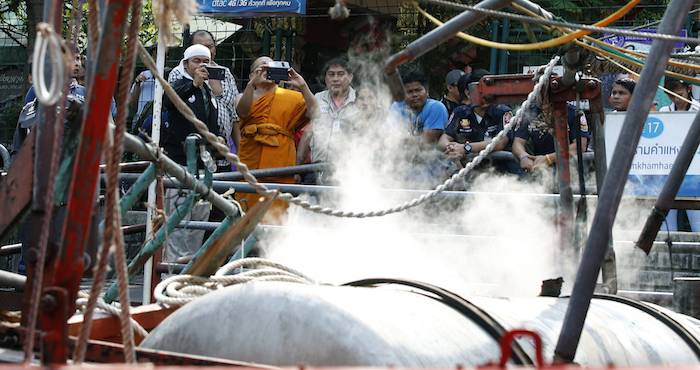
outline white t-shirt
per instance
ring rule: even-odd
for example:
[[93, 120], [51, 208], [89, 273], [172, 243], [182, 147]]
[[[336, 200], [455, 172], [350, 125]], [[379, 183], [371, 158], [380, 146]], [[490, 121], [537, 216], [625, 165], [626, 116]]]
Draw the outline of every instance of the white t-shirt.
[[[692, 102], [688, 110], [688, 111], [695, 112], [700, 111], [700, 102], [692, 98]], [[675, 103], [671, 103], [670, 105], [662, 107], [657, 111], [661, 112], [675, 112], [676, 108]]]

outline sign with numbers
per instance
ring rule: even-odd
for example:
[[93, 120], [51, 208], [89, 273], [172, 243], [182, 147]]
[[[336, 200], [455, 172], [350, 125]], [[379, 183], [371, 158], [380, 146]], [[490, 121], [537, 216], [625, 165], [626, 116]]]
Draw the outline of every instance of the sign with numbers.
[[248, 16], [278, 14], [305, 14], [306, 8], [306, 0], [199, 0], [199, 13], [206, 14], [216, 14], [227, 15]]
[[[685, 137], [695, 117], [695, 112], [652, 112], [647, 118], [634, 158], [625, 190], [626, 194], [657, 196], [660, 191], [671, 169]], [[606, 114], [605, 123], [606, 156], [609, 167], [612, 158], [625, 116], [625, 112], [611, 112]], [[679, 190], [678, 196], [700, 196], [700, 152], [696, 152], [695, 156], [688, 170], [686, 177]]]

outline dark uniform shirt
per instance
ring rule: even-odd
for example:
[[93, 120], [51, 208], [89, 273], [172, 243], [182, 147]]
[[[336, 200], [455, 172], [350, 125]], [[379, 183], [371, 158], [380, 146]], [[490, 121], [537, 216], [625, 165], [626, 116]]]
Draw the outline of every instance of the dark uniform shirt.
[[463, 144], [467, 142], [479, 142], [496, 136], [499, 132], [503, 130], [504, 124], [508, 122], [512, 116], [512, 109], [505, 105], [490, 105], [486, 110], [484, 115], [480, 121], [478, 121], [473, 105], [463, 105], [456, 108], [453, 113], [445, 130], [446, 134], [451, 137], [457, 142]]
[[452, 114], [455, 109], [463, 104], [459, 102], [455, 102], [451, 100], [447, 99], [444, 95], [441, 101], [446, 108], [448, 113], [448, 116], [452, 115]]
[[[515, 137], [526, 140], [532, 155], [544, 155], [555, 152], [555, 140], [552, 134], [547, 130], [530, 125], [528, 120], [524, 119], [521, 124], [515, 132]], [[576, 139], [578, 133], [580, 132], [582, 138], [586, 138], [590, 139], [591, 135], [589, 131], [585, 116], [577, 117], [575, 106], [567, 105], [567, 114], [569, 143], [573, 143]], [[538, 107], [530, 117], [535, 117], [541, 112]], [[577, 131], [577, 122], [579, 126]]]

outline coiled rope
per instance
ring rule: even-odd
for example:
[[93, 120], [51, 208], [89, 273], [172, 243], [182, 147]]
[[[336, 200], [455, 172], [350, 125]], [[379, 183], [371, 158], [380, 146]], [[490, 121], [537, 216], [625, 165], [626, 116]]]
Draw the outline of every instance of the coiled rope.
[[[154, 289], [154, 297], [159, 304], [170, 306], [181, 306], [209, 293], [222, 289], [228, 286], [255, 281], [276, 281], [307, 284], [317, 284], [314, 280], [296, 270], [276, 262], [261, 258], [244, 258], [229, 263], [223, 266], [213, 275], [207, 278], [193, 275], [175, 275], [160, 282]], [[243, 272], [233, 275], [228, 275], [238, 269]]]
[[[63, 88], [66, 77], [66, 69], [64, 63], [61, 47], [61, 41], [60, 36], [56, 34], [53, 28], [50, 24], [42, 22], [36, 25], [37, 33], [34, 48], [32, 64], [32, 69], [33, 85], [36, 97], [41, 104], [48, 106], [56, 104], [63, 95]], [[47, 56], [47, 52], [50, 53], [50, 59], [52, 64], [50, 85], [47, 87], [45, 79], [45, 63]]]
[[[476, 166], [482, 162], [485, 157], [493, 151], [496, 145], [521, 119], [521, 112], [525, 112], [534, 101], [539, 98], [542, 87], [547, 83], [554, 67], [559, 60], [560, 56], [555, 56], [545, 67], [544, 72], [540, 77], [533, 90], [529, 95], [518, 112], [504, 128], [487, 146], [462, 169], [433, 190], [414, 199], [393, 207], [380, 210], [357, 212], [334, 209], [311, 204], [300, 197], [296, 197], [289, 193], [280, 193], [278, 197], [312, 212], [336, 217], [357, 218], [378, 217], [400, 212], [412, 208], [432, 199], [449, 187], [457, 180], [465, 176]], [[228, 147], [219, 141], [215, 135], [210, 132], [205, 124], [195, 116], [191, 110], [175, 92], [172, 88], [158, 73], [154, 62], [143, 45], [139, 43], [139, 52], [142, 60], [163, 86], [165, 92], [174, 104], [176, 108], [188, 121], [192, 122], [196, 129], [219, 154], [223, 156], [238, 168], [246, 181], [262, 196], [272, 196], [276, 191], [269, 189], [259, 182], [237, 155], [231, 153]]]
[[[111, 304], [107, 303], [100, 297], [96, 301], [96, 308], [119, 318], [122, 311], [121, 307], [116, 306], [116, 303]], [[88, 298], [91, 294], [87, 291], [78, 291], [78, 298], [76, 301], [76, 306], [80, 308], [81, 312], [85, 315], [88, 302]], [[130, 317], [131, 327], [136, 332], [143, 338], [149, 334], [147, 330], [142, 326], [134, 319]]]

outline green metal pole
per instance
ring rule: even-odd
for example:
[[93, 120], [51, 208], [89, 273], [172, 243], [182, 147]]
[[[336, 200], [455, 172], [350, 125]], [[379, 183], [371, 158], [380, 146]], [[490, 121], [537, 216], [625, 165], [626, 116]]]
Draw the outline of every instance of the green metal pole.
[[[176, 227], [192, 209], [199, 195], [192, 190], [187, 196], [183, 204], [177, 207], [175, 213], [168, 218], [165, 225], [160, 228], [152, 240], [148, 241], [134, 258], [130, 262], [128, 266], [128, 280], [138, 273], [143, 266], [162, 246], [168, 234], [172, 233]], [[196, 171], [197, 158], [196, 141], [198, 136], [190, 135], [186, 139], [187, 170], [194, 175]], [[109, 288], [104, 296], [104, 300], [109, 303], [116, 299], [118, 292], [116, 281]]]
[[[508, 73], [508, 50], [502, 50], [498, 53], [500, 54], [499, 59], [499, 69], [498, 74], [504, 74]], [[507, 43], [509, 42], [510, 26], [510, 20], [506, 18], [507, 19], [503, 19], [503, 26], [501, 34], [501, 42]]]
[[187, 274], [197, 260], [202, 257], [213, 242], [215, 242], [228, 227], [232, 226], [234, 219], [228, 215], [221, 223], [212, 233], [202, 246], [190, 261], [183, 269], [181, 273], [183, 274]]
[[[191, 210], [197, 197], [196, 193], [190, 193], [187, 197], [182, 205], [177, 208], [174, 214], [169, 217], [164, 227], [160, 228], [152, 240], [146, 243], [136, 256], [130, 262], [128, 266], [128, 275], [129, 281], [141, 269], [147, 260], [155, 254], [162, 246], [168, 234], [171, 233], [182, 220]], [[118, 293], [117, 284], [113, 283], [104, 295], [104, 300], [109, 303], [115, 300]]]
[[120, 199], [120, 207], [121, 217], [124, 218], [129, 209], [131, 209], [144, 192], [155, 179], [156, 173], [156, 168], [154, 164], [150, 164], [144, 172], [139, 177], [133, 185], [129, 189], [125, 195]]
[[[490, 57], [490, 64], [489, 71], [492, 73], [496, 73], [498, 64], [497, 65], [498, 59], [498, 50], [495, 48], [491, 48]], [[497, 42], [499, 41], [498, 38], [499, 21], [494, 19], [491, 23], [491, 37], [492, 41]]]

